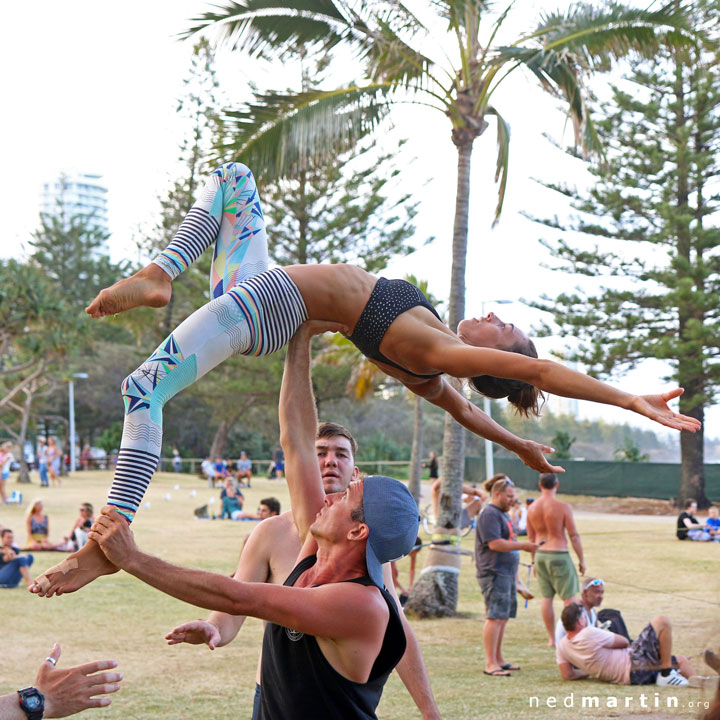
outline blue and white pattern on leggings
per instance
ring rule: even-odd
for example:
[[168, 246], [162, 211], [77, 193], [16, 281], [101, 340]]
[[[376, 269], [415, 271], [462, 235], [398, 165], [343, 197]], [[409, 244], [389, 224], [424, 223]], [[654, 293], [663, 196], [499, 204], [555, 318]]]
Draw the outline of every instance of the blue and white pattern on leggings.
[[231, 162], [220, 166], [211, 174], [193, 206], [184, 219], [171, 243], [153, 262], [161, 267], [174, 279], [188, 268], [215, 241], [215, 246], [210, 277], [210, 298], [217, 298], [240, 282], [268, 269], [267, 241], [264, 218], [254, 177], [249, 169], [240, 163]]
[[162, 442], [162, 413], [165, 402], [230, 356], [237, 354], [262, 355], [273, 353], [287, 344], [301, 323], [307, 319], [307, 311], [302, 297], [296, 285], [284, 270], [277, 268], [250, 279], [196, 311], [171, 334], [140, 367], [123, 381], [121, 389], [126, 413], [116, 471], [108, 502], [131, 521], [141, 502], [160, 457]]

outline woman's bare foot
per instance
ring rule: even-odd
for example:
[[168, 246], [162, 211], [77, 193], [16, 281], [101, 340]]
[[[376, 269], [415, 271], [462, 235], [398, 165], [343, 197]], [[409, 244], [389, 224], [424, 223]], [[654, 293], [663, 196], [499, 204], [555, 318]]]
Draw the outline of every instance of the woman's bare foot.
[[100, 576], [117, 572], [118, 568], [109, 561], [99, 547], [94, 541], [90, 540], [77, 552], [73, 553], [65, 560], [51, 568], [34, 580], [29, 587], [30, 592], [45, 597], [50, 597], [76, 591]]
[[162, 307], [168, 304], [172, 292], [170, 276], [159, 266], [152, 263], [132, 276], [121, 280], [110, 287], [102, 290], [86, 309], [86, 312], [94, 318], [115, 314], [139, 306]]

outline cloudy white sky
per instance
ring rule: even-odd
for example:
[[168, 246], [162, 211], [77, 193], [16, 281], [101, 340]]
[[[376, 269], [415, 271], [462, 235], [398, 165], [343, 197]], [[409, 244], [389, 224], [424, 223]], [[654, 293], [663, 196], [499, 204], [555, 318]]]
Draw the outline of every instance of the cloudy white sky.
[[[1, 80], [6, 109], [0, 118], [3, 158], [0, 180], [0, 210], [4, 225], [0, 255], [20, 255], [37, 222], [40, 185], [64, 172], [79, 171], [101, 173], [108, 187], [112, 255], [135, 259], [134, 240], [157, 217], [157, 199], [174, 175], [178, 147], [187, 129], [175, 111], [189, 65], [192, 43], [176, 39], [191, 18], [210, 8], [203, 0], [131, 0], [113, 4], [87, 0], [36, 0], [30, 8], [24, 3], [5, 3], [0, 38], [0, 64], [6, 69]], [[521, 210], [538, 215], [565, 214], [565, 202], [533, 180], [587, 183], [589, 178], [581, 162], [567, 157], [542, 136], [547, 132], [561, 142], [571, 131], [561, 111], [527, 79], [518, 75], [495, 100], [512, 129], [511, 171], [503, 219], [495, 229], [490, 228], [495, 203], [494, 174], [495, 140], [493, 128], [478, 141], [474, 152], [467, 285], [467, 315], [478, 315], [482, 304], [526, 328], [542, 318], [519, 301], [575, 286], [580, 280], [541, 267], [551, 260], [537, 239], [554, 235], [521, 216]], [[388, 129], [388, 139], [409, 138], [401, 161], [416, 158], [402, 184], [422, 202], [417, 222], [419, 240], [433, 235], [437, 240], [389, 267], [387, 276], [411, 273], [429, 280], [431, 293], [440, 298], [448, 297], [455, 186], [456, 154], [450, 141], [447, 119], [438, 112], [409, 108], [394, 115], [394, 130]], [[247, 97], [250, 80], [266, 88], [287, 84], [296, 69], [250, 63], [228, 53], [218, 58], [222, 89], [235, 100]], [[654, 392], [668, 386], [660, 380], [666, 370], [660, 363], [650, 362], [615, 383], [634, 392]], [[524, 0], [512, 23], [522, 28], [542, 10], [566, 4], [563, 0]], [[652, 429], [653, 423], [619, 411], [581, 403], [582, 416], [600, 416]], [[705, 430], [716, 436], [720, 410], [709, 411]], [[542, 355], [564, 346], [562, 341], [550, 338], [539, 343]], [[493, 306], [488, 300], [513, 300], [513, 305]]]

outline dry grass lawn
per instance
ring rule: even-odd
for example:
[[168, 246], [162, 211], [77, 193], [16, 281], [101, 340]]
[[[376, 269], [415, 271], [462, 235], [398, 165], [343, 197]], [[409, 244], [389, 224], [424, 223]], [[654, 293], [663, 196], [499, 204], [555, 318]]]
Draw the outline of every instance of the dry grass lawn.
[[[75, 594], [44, 600], [22, 590], [0, 590], [0, 694], [32, 683], [36, 669], [56, 640], [63, 644], [62, 665], [109, 657], [118, 660], [125, 679], [110, 708], [97, 712], [106, 718], [140, 719], [215, 718], [219, 720], [249, 718], [263, 624], [249, 619], [234, 643], [211, 653], [206, 647], [167, 646], [162, 636], [178, 623], [205, 616], [206, 612], [161, 594], [123, 573], [100, 579]], [[458, 618], [414, 622], [438, 702], [445, 720], [521, 718], [616, 718], [653, 712], [655, 717], [698, 717], [711, 692], [691, 689], [655, 691], [655, 687], [621, 687], [586, 681], [563, 684], [555, 667], [554, 652], [547, 647], [537, 601], [531, 601], [527, 610], [520, 605], [517, 619], [509, 623], [505, 645], [506, 657], [523, 667], [510, 678], [490, 678], [483, 675], [482, 629], [484, 610], [471, 557], [464, 557]], [[667, 614], [673, 622], [676, 652], [688, 655], [703, 674], [711, 674], [699, 658], [703, 648], [720, 646], [720, 544], [680, 543], [674, 539], [674, 519], [583, 512], [577, 515], [590, 573], [607, 580], [605, 606], [621, 609], [634, 636], [654, 614]], [[159, 474], [153, 481], [146, 497], [152, 506], [141, 509], [133, 526], [140, 547], [171, 562], [229, 574], [234, 568], [243, 537], [253, 529], [254, 522], [195, 521], [192, 510], [214, 496], [217, 510], [219, 492], [208, 489], [201, 480], [185, 475]], [[0, 523], [15, 530], [17, 540], [24, 543], [24, 513], [29, 501], [41, 495], [51, 518], [51, 539], [60, 539], [72, 526], [79, 502], [88, 501], [101, 508], [110, 482], [110, 472], [77, 473], [57, 489], [9, 485], [25, 492], [24, 505], [0, 507]], [[420, 716], [396, 675], [392, 675], [377, 714], [383, 720], [403, 720]], [[288, 496], [284, 483], [258, 479], [246, 494], [246, 508], [254, 509], [262, 496], [275, 495], [287, 506]], [[58, 553], [35, 553], [34, 575], [58, 561]], [[597, 697], [599, 708], [582, 708], [583, 698]], [[462, 547], [472, 550], [473, 535], [464, 539]], [[668, 698], [677, 698], [678, 708], [667, 708]], [[407, 580], [406, 560], [401, 565], [401, 580]]]

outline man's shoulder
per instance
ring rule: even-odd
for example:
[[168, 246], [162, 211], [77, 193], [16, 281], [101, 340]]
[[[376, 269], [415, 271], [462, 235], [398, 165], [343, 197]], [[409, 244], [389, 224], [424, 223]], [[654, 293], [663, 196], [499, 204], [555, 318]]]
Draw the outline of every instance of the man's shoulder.
[[258, 524], [251, 533], [251, 536], [258, 537], [277, 537], [281, 536], [286, 537], [290, 532], [292, 536], [297, 537], [297, 530], [294, 523], [291, 511], [287, 511], [279, 515], [275, 515], [265, 519]]

